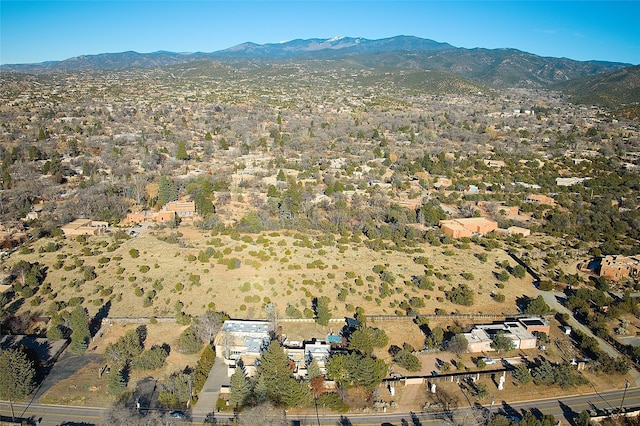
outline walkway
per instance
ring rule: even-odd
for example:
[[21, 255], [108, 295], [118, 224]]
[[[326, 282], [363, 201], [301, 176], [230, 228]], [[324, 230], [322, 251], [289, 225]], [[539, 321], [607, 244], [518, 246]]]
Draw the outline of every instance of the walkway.
[[223, 385], [229, 385], [230, 381], [227, 375], [227, 367], [221, 357], [217, 356], [215, 362], [201, 391], [198, 395], [198, 400], [192, 410], [192, 422], [202, 422], [209, 414], [214, 413], [216, 404], [220, 390]]

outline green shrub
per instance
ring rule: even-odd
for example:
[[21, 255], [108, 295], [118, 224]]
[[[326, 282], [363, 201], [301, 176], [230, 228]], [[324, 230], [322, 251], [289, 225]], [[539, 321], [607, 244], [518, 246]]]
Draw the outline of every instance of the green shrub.
[[190, 326], [182, 332], [179, 338], [179, 352], [186, 354], [191, 354], [199, 352], [203, 345], [203, 343], [198, 336], [194, 328]]
[[132, 360], [131, 365], [133, 369], [142, 370], [155, 370], [161, 367], [164, 363], [168, 355], [168, 350], [161, 346], [153, 345], [149, 350], [145, 351], [137, 357]]
[[465, 306], [469, 306], [473, 305], [474, 301], [474, 297], [473, 290], [464, 284], [460, 284], [456, 287], [446, 292], [446, 298], [452, 303]]

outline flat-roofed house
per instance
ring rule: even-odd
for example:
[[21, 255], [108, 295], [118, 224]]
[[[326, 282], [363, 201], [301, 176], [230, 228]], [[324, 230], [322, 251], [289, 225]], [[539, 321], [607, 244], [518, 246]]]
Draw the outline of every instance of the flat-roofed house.
[[498, 222], [484, 218], [464, 218], [460, 219], [443, 220], [439, 222], [443, 233], [454, 238], [472, 237], [474, 234], [485, 235], [493, 231], [498, 228]]
[[548, 323], [543, 318], [531, 317], [522, 319], [493, 324], [477, 325], [468, 333], [463, 334], [468, 342], [468, 352], [473, 353], [486, 352], [493, 351], [491, 344], [495, 336], [501, 333], [512, 341], [515, 349], [533, 349], [537, 347], [537, 339], [533, 332], [544, 332], [548, 334], [550, 329]]
[[546, 205], [553, 206], [555, 205], [555, 201], [553, 198], [540, 194], [531, 194], [527, 195], [524, 201], [526, 202]]
[[65, 235], [97, 235], [105, 232], [109, 226], [108, 222], [100, 221], [93, 221], [89, 219], [77, 219], [67, 224], [62, 226], [61, 229]]
[[600, 266], [600, 271], [599, 276], [611, 279], [615, 281], [625, 279], [631, 277], [636, 277], [640, 275], [640, 256], [615, 256], [609, 255], [601, 259]]

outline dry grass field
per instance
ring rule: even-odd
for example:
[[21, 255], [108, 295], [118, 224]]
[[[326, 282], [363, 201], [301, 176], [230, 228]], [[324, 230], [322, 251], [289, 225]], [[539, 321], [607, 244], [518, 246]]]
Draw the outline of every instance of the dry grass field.
[[[489, 251], [472, 244], [463, 249], [450, 245], [434, 246], [423, 244], [405, 251], [369, 249], [361, 242], [324, 235], [313, 236], [290, 231], [238, 236], [211, 235], [186, 225], [176, 230], [141, 230], [140, 235], [115, 243], [111, 234], [90, 237], [83, 244], [68, 236], [56, 252], [42, 252], [41, 248], [52, 240], [43, 239], [34, 242], [32, 254], [13, 253], [4, 265], [13, 265], [22, 259], [47, 266], [46, 282], [51, 286], [52, 293], [44, 295], [37, 294], [25, 301], [21, 309], [36, 314], [46, 314], [52, 300], [66, 301], [79, 297], [92, 315], [110, 300], [110, 317], [174, 317], [176, 302], [181, 302], [185, 313], [196, 316], [211, 308], [224, 311], [234, 318], [262, 318], [264, 302], [276, 302], [280, 317], [286, 317], [285, 310], [289, 304], [302, 312], [311, 306], [314, 297], [327, 296], [335, 318], [353, 314], [355, 307], [362, 306], [367, 315], [393, 315], [403, 312], [399, 305], [413, 297], [424, 301], [424, 306], [414, 309], [422, 313], [433, 313], [437, 307], [445, 312], [480, 313], [515, 313], [515, 298], [536, 295], [529, 276], [519, 280], [512, 275], [500, 290], [495, 274], [501, 270], [496, 262], [516, 263], [501, 248]], [[446, 292], [462, 283], [470, 287], [474, 294], [474, 304], [470, 306], [452, 304], [446, 300]], [[425, 274], [425, 266], [414, 261], [417, 256], [426, 258], [433, 273], [429, 278], [433, 285], [433, 290], [422, 290], [409, 283], [413, 275]], [[395, 277], [385, 294], [381, 294], [382, 276], [373, 269], [377, 265]], [[492, 291], [504, 294], [505, 302], [497, 302], [491, 297]], [[94, 267], [95, 278], [87, 281], [84, 270]], [[208, 260], [198, 256], [208, 249], [216, 254]], [[487, 259], [484, 263], [474, 255], [486, 253]], [[166, 241], [177, 232], [179, 236], [173, 243]], [[138, 257], [131, 257], [131, 249], [137, 249]], [[472, 273], [472, 277], [463, 278], [462, 273]]]

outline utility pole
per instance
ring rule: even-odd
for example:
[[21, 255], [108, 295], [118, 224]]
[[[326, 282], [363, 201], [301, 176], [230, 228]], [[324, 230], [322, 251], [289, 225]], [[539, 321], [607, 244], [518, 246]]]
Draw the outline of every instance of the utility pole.
[[622, 410], [627, 390], [630, 386], [630, 382], [627, 380], [625, 380], [625, 385], [623, 394], [619, 409], [619, 416], [622, 412]]

